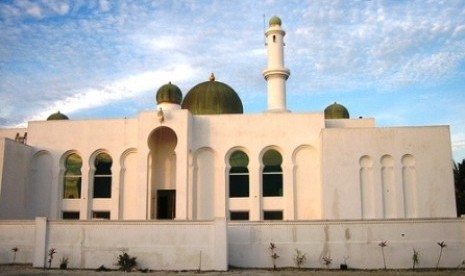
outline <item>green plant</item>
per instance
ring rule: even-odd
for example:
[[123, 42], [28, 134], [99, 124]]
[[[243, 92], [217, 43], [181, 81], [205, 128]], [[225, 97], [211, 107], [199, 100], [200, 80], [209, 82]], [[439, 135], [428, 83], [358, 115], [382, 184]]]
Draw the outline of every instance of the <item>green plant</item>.
[[384, 269], [387, 270], [386, 262], [385, 258], [384, 247], [388, 246], [387, 245], [387, 241], [383, 241], [378, 244], [381, 248], [382, 254], [383, 259]]
[[301, 254], [303, 253], [300, 250], [296, 249], [295, 250], [296, 252], [294, 256], [294, 261], [299, 270], [304, 263], [305, 263], [306, 259], [306, 253]]
[[116, 265], [120, 268], [119, 269], [125, 272], [129, 272], [134, 268], [138, 265], [137, 264], [136, 257], [131, 257], [130, 255], [123, 251], [122, 254], [121, 254], [118, 256]]
[[53, 260], [54, 254], [58, 253], [57, 252], [56, 249], [52, 248], [51, 248], [48, 253], [49, 260], [48, 258], [49, 270], [51, 267], [51, 265]]
[[273, 265], [273, 269], [276, 270], [277, 266], [276, 268], [276, 258], [277, 260], [280, 256], [275, 252], [276, 247], [274, 243], [270, 242], [270, 244], [269, 248], [271, 252], [271, 255], [270, 256], [272, 260]]
[[348, 268], [347, 261], [349, 258], [349, 256], [344, 256], [343, 259], [344, 259], [343, 264], [340, 264], [340, 269], [343, 270], [347, 270]]
[[67, 269], [68, 264], [69, 260], [69, 258], [67, 257], [62, 257], [60, 260], [60, 269]]
[[436, 243], [440, 246], [440, 252], [437, 263], [436, 268], [437, 270], [439, 267], [439, 266], [443, 250], [443, 248], [447, 246], [444, 241]]
[[328, 256], [324, 256], [326, 257], [322, 257], [322, 261], [323, 260], [325, 265], [328, 270], [332, 262], [332, 258]]
[[415, 270], [416, 265], [418, 265], [420, 261], [420, 255], [419, 251], [418, 251], [414, 249], [413, 248], [413, 253], [412, 257], [413, 265], [412, 270]]
[[19, 249], [18, 247], [14, 247], [11, 249], [13, 252], [13, 263], [17, 262], [16, 261], [16, 255], [19, 250]]

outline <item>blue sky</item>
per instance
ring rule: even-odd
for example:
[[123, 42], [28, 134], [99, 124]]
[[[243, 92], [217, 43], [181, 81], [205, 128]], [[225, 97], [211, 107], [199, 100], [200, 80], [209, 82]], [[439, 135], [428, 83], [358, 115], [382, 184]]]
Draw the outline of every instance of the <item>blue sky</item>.
[[344, 104], [349, 110], [351, 117], [375, 117], [378, 126], [403, 126], [450, 125], [454, 159], [460, 162], [465, 156], [465, 0], [431, 1], [236, 1], [159, 1], [55, 0], [0, 1], [0, 127], [25, 126], [28, 120], [42, 120], [58, 110], [74, 119], [134, 117], [140, 111], [155, 109], [155, 92], [162, 85], [170, 81], [179, 86], [185, 95], [195, 84], [208, 80], [210, 73], [214, 72], [217, 80], [227, 83], [237, 91], [243, 101], [245, 112], [256, 113], [266, 111], [266, 83], [261, 74], [266, 67], [266, 50], [264, 44], [264, 21], [277, 14], [282, 20], [286, 33], [285, 64], [292, 72], [287, 84], [288, 108], [294, 112], [320, 112], [334, 101]]

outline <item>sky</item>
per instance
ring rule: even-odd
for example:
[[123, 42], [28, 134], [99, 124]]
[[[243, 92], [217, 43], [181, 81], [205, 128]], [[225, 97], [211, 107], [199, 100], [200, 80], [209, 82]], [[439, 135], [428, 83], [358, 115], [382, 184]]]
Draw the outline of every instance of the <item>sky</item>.
[[264, 113], [267, 108], [267, 86], [261, 72], [267, 67], [263, 32], [274, 14], [282, 18], [282, 27], [286, 30], [285, 63], [292, 73], [287, 82], [287, 108], [293, 112], [321, 112], [335, 101], [347, 107], [352, 118], [375, 117], [377, 127], [450, 125], [454, 161], [462, 161], [465, 157], [465, 0], [429, 1], [345, 1], [272, 1], [219, 1], [69, 0], [1, 0], [0, 5], [0, 128], [25, 127], [28, 121], [45, 120], [50, 114], [59, 111], [74, 120], [136, 117], [139, 112], [156, 109], [155, 95], [158, 88], [170, 81], [181, 89], [184, 95], [195, 85], [208, 80], [213, 71], [217, 81], [228, 83], [242, 98], [245, 113]]

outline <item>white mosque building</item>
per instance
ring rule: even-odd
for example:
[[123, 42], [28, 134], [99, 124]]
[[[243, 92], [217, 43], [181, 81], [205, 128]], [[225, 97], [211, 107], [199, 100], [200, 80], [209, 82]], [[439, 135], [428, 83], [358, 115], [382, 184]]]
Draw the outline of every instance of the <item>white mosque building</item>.
[[[450, 259], [443, 261], [445, 266], [454, 266], [465, 257], [465, 223], [456, 216], [449, 126], [405, 127], [376, 127], [374, 118], [350, 118], [348, 110], [338, 103], [331, 104], [323, 112], [293, 113], [286, 103], [286, 81], [291, 74], [284, 64], [284, 32], [280, 19], [275, 16], [270, 19], [266, 35], [268, 66], [263, 72], [268, 88], [268, 110], [260, 114], [244, 114], [241, 99], [231, 86], [216, 80], [212, 73], [209, 80], [196, 85], [184, 96], [176, 84], [168, 83], [159, 88], [156, 95], [157, 109], [140, 113], [135, 118], [82, 120], [71, 120], [59, 112], [42, 121], [30, 121], [25, 128], [0, 129], [0, 263], [9, 262], [9, 250], [16, 242], [24, 245], [24, 261], [43, 267], [49, 249], [53, 247], [69, 256], [71, 267], [94, 268], [100, 264], [113, 265], [115, 252], [125, 250], [137, 256], [140, 263], [155, 269], [188, 269], [225, 270], [229, 265], [243, 267], [269, 267], [271, 262], [267, 249], [270, 242], [276, 243], [282, 266], [291, 266], [294, 249], [308, 250], [308, 267], [320, 267], [322, 257], [329, 257], [341, 263], [349, 257], [350, 266], [360, 268], [377, 268], [383, 265], [379, 255], [379, 241], [388, 241], [387, 254], [392, 250], [392, 268], [410, 267], [412, 247], [424, 248], [425, 262], [435, 263], [436, 242], [444, 240], [449, 243]], [[162, 237], [156, 240], [147, 240], [143, 234]], [[129, 235], [135, 240], [117, 243]], [[151, 263], [151, 258], [164, 261]], [[167, 247], [165, 241], [177, 245]]]

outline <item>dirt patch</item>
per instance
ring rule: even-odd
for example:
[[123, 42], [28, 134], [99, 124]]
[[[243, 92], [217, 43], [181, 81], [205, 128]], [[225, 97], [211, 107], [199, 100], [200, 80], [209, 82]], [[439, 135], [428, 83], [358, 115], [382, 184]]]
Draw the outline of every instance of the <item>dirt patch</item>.
[[136, 271], [128, 273], [113, 270], [109, 271], [82, 270], [72, 269], [63, 270], [57, 269], [47, 269], [33, 268], [30, 264], [20, 265], [0, 265], [0, 275], [16, 276], [27, 275], [86, 275], [90, 276], [94, 275], [111, 276], [116, 275], [121, 276], [122, 274], [127, 275], [220, 275], [224, 276], [231, 275], [264, 276], [269, 275], [299, 276], [318, 275], [345, 275], [376, 275], [405, 276], [410, 275], [414, 276], [423, 275], [464, 275], [465, 269], [443, 269], [439, 270], [427, 269], [419, 269], [414, 271], [410, 270], [358, 270], [316, 270], [304, 269], [300, 270], [294, 269], [271, 270], [261, 269], [232, 269], [226, 272], [207, 272], [185, 271], [152, 271], [146, 272]]

